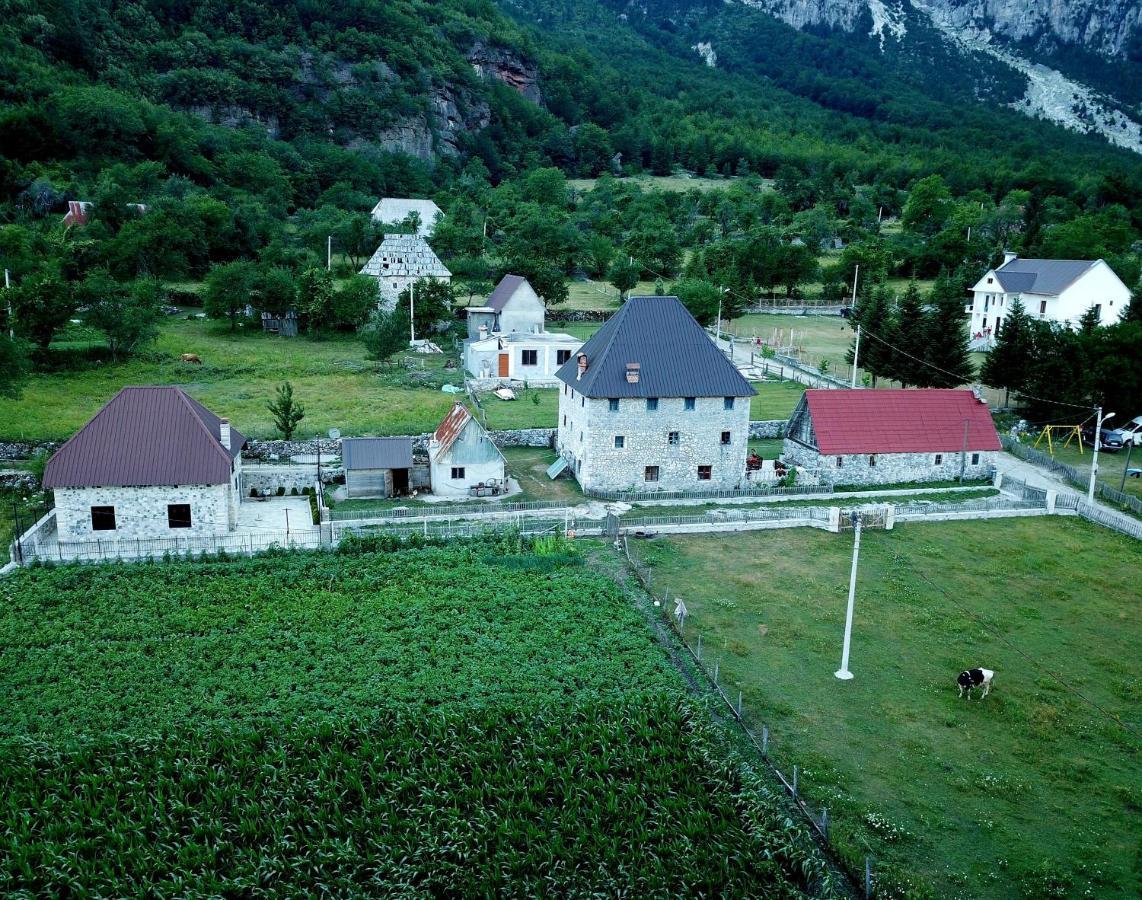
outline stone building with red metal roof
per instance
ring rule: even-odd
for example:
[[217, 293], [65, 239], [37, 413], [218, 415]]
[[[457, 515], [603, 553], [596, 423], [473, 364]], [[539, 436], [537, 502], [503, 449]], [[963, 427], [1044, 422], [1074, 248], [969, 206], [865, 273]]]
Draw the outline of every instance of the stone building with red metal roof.
[[50, 458], [45, 469], [44, 488], [54, 490], [58, 541], [146, 539], [227, 533], [236, 526], [240, 493], [241, 451], [247, 440], [223, 418], [219, 418], [177, 387], [125, 387]]
[[991, 476], [1001, 444], [986, 402], [967, 389], [899, 389], [895, 390], [807, 390], [789, 420], [785, 433], [783, 459], [802, 468], [825, 484], [867, 485], [985, 478]]

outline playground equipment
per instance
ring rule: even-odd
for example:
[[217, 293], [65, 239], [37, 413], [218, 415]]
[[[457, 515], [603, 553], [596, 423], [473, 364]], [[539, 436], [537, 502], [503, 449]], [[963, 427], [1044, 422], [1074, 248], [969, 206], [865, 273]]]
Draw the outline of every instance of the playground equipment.
[[1062, 444], [1064, 450], [1072, 441], [1076, 441], [1080, 454], [1083, 454], [1083, 441], [1080, 425], [1059, 425], [1046, 425], [1034, 443], [1036, 449], [1045, 437], [1049, 454], [1053, 456], [1054, 452], [1052, 438], [1057, 441], [1065, 434], [1067, 440]]

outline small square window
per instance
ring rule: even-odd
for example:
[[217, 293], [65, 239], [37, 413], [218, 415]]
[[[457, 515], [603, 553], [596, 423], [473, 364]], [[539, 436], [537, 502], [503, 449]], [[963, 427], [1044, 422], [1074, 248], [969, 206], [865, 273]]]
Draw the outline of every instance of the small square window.
[[585, 407], [585, 395], [581, 397], [581, 407]]
[[839, 456], [836, 459], [836, 468], [843, 468], [843, 457]]
[[614, 438], [614, 449], [623, 449], [625, 445], [625, 437], [621, 435], [616, 435]]
[[735, 397], [724, 397], [724, 410], [733, 410]]
[[563, 416], [563, 426], [567, 426], [567, 416], [565, 413]]
[[692, 397], [684, 398], [684, 411], [694, 411], [696, 404], [696, 398]]
[[116, 530], [116, 518], [114, 506], [93, 506], [91, 509], [91, 516], [92, 530], [99, 531]]
[[721, 445], [726, 446], [731, 445], [732, 441], [732, 435], [730, 431], [722, 431], [721, 434]]
[[712, 479], [712, 465], [699, 465], [697, 471], [698, 480], [705, 480], [707, 481]]
[[978, 465], [980, 460], [980, 456], [979, 453], [973, 453], [971, 463], [973, 466]]
[[654, 411], [658, 409], [658, 398], [647, 398], [646, 403], [646, 407], [647, 411]]
[[942, 465], [942, 454], [936, 454], [935, 456], [934, 465], [938, 466]]
[[571, 350], [557, 350], [557, 364], [561, 365], [569, 361], [571, 357]]
[[680, 443], [680, 433], [677, 431], [668, 432], [668, 445], [674, 446], [678, 446]]
[[521, 351], [521, 364], [525, 366], [533, 366], [537, 365], [537, 355], [538, 351], [533, 349], [529, 350], [526, 349]]
[[608, 402], [610, 412], [615, 412], [619, 411], [619, 406], [620, 402], [619, 399], [611, 398]]
[[647, 482], [659, 482], [659, 466], [645, 466], [644, 479]]
[[191, 515], [191, 508], [190, 504], [168, 504], [168, 527], [172, 529], [181, 528], [189, 528], [192, 526]]
[[876, 455], [870, 455], [868, 458], [868, 463], [870, 467], [876, 467], [877, 459]]
[[451, 479], [456, 480], [463, 480], [465, 477], [465, 467], [451, 467]]

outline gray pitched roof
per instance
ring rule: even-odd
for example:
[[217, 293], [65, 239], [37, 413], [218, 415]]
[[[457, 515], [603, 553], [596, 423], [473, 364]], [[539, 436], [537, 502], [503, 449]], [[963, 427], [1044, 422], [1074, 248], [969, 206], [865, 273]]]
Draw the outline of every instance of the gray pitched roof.
[[420, 277], [447, 278], [452, 275], [439, 259], [424, 238], [415, 235], [393, 234], [386, 234], [381, 244], [361, 270], [360, 274], [381, 278], [392, 277]]
[[526, 279], [521, 276], [508, 274], [503, 277], [486, 300], [485, 306], [500, 312], [519, 287], [526, 283]]
[[[588, 369], [581, 379], [577, 379], [578, 363], [575, 355], [556, 372], [557, 377], [585, 396], [602, 398], [652, 397], [753, 396], [755, 390], [718, 348], [677, 297], [642, 296], [630, 298], [579, 351], [587, 357]], [[627, 363], [639, 363], [639, 381], [632, 384], [626, 380]]]
[[412, 439], [408, 437], [389, 437], [385, 438], [346, 438], [342, 440], [342, 459], [345, 469], [351, 471], [360, 470], [410, 468], [413, 464], [412, 453]]
[[220, 442], [221, 419], [176, 387], [124, 387], [48, 461], [43, 482], [46, 488], [228, 484], [234, 460], [247, 440], [231, 426], [229, 451]]
[[1058, 295], [1099, 261], [1084, 260], [1025, 259], [1017, 257], [994, 271], [1005, 292], [1022, 292], [1046, 295]]

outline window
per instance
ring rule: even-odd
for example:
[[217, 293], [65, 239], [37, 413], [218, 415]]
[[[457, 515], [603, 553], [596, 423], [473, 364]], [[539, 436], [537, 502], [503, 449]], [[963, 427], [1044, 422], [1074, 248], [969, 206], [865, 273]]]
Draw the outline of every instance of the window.
[[571, 350], [557, 350], [557, 364], [561, 365], [569, 361], [571, 357]]
[[935, 454], [934, 465], [938, 466], [942, 465], [942, 454]]
[[533, 366], [537, 365], [537, 350], [528, 350], [526, 349], [521, 351], [521, 364], [525, 366]]
[[669, 446], [678, 446], [680, 443], [680, 433], [677, 431], [669, 431], [667, 438]]
[[712, 465], [699, 465], [697, 469], [698, 480], [704, 480], [708, 481], [712, 479]]
[[463, 480], [465, 477], [465, 467], [451, 467], [451, 479], [456, 480]]
[[647, 411], [656, 411], [658, 408], [658, 398], [647, 398], [646, 403], [646, 407]]
[[621, 435], [616, 435], [614, 438], [614, 449], [623, 449], [625, 445], [625, 437]]
[[97, 531], [116, 530], [116, 519], [114, 506], [93, 506], [91, 509], [91, 516], [92, 530]]
[[644, 479], [647, 482], [658, 482], [659, 478], [659, 466], [645, 466]]
[[870, 467], [875, 467], [877, 462], [876, 455], [870, 455], [868, 458], [868, 463]]
[[688, 397], [684, 399], [684, 411], [692, 411], [695, 409], [696, 401], [695, 397]]
[[994, 280], [992, 277], [988, 277], [987, 279], [987, 283], [990, 284], [991, 284], [995, 281]]
[[581, 397], [581, 407], [585, 407], [585, 395]]
[[721, 434], [721, 444], [726, 447], [732, 443], [732, 436], [730, 431], [722, 431]]
[[608, 400], [609, 408], [609, 412], [615, 412], [619, 411], [619, 399], [613, 398]]
[[192, 526], [191, 515], [191, 508], [189, 504], [168, 504], [168, 527], [172, 529], [179, 528], [189, 528]]
[[725, 397], [723, 402], [725, 410], [733, 410], [735, 397]]
[[567, 426], [567, 416], [565, 413], [563, 416], [563, 426]]
[[973, 453], [972, 456], [971, 464], [974, 466], [979, 464], [980, 457], [979, 453]]
[[839, 456], [836, 459], [836, 468], [843, 468], [843, 457]]
[[1040, 316], [1044, 316], [1046, 312], [1047, 303], [1046, 299], [1040, 302], [1040, 311], [1039, 309]]

